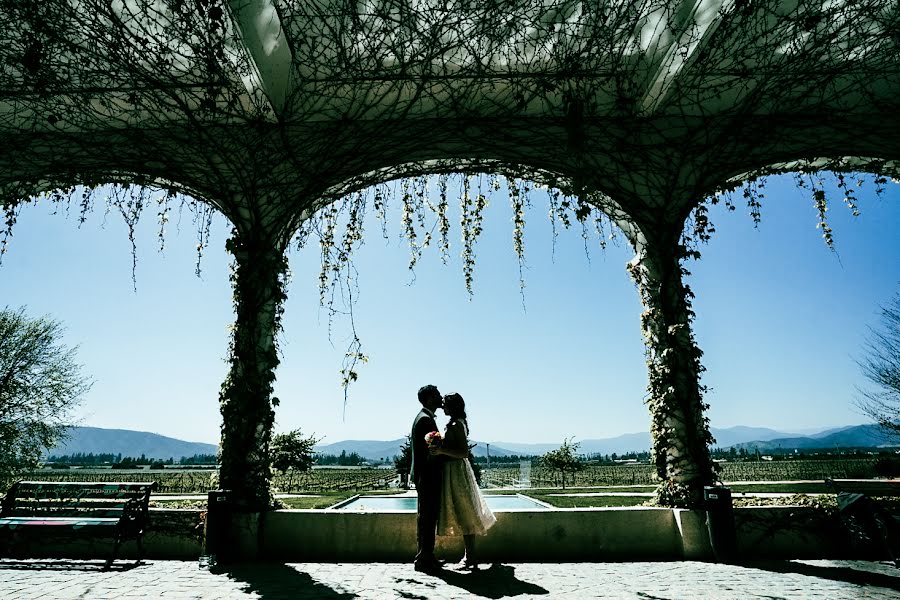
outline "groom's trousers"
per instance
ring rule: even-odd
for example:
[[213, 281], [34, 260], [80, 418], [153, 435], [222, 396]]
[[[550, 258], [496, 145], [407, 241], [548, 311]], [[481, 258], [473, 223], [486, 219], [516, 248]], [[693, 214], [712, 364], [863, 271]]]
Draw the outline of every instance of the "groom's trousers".
[[422, 477], [416, 487], [417, 493], [417, 553], [415, 559], [416, 563], [432, 561], [434, 554], [435, 539], [440, 503], [440, 490], [441, 482], [439, 470], [436, 476]]

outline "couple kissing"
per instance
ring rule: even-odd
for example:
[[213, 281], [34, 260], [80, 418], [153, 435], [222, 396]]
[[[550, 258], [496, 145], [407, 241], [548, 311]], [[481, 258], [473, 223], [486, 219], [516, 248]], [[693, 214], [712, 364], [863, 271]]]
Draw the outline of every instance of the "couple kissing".
[[[418, 399], [422, 407], [413, 422], [411, 438], [412, 460], [409, 480], [415, 485], [417, 496], [417, 552], [414, 563], [415, 570], [427, 573], [439, 572], [444, 566], [434, 555], [435, 536], [463, 536], [465, 552], [459, 567], [469, 570], [478, 569], [474, 545], [476, 535], [484, 534], [496, 521], [478, 487], [473, 470], [468, 460], [470, 450], [468, 442], [469, 431], [463, 397], [458, 394], [441, 395], [436, 386], [427, 384], [418, 390]], [[437, 427], [436, 412], [440, 407], [449, 419], [443, 435]]]

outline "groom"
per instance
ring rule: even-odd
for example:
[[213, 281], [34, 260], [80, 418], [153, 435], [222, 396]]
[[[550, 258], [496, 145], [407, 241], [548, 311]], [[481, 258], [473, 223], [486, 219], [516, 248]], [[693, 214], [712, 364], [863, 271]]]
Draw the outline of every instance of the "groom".
[[418, 399], [422, 406], [413, 423], [411, 438], [412, 460], [410, 479], [415, 485], [418, 499], [417, 504], [417, 552], [414, 564], [415, 570], [428, 573], [438, 571], [443, 567], [434, 555], [436, 528], [440, 504], [442, 477], [442, 464], [441, 457], [430, 454], [425, 439], [427, 433], [438, 430], [435, 418], [435, 410], [442, 405], [442, 397], [435, 385], [425, 385], [418, 390]]

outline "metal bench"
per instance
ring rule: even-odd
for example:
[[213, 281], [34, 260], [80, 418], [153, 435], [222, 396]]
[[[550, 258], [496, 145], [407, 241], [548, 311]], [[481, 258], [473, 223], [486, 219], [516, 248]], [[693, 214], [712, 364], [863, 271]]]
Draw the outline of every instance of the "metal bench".
[[862, 494], [869, 497], [900, 497], [900, 480], [879, 480], [833, 479], [829, 478], [824, 480], [827, 488], [836, 493], [849, 493]]
[[880, 556], [889, 556], [900, 569], [900, 515], [877, 499], [900, 497], [900, 481], [892, 480], [836, 480], [828, 478], [824, 481], [826, 488], [837, 494], [838, 508], [841, 520], [850, 536], [851, 542], [861, 550]]
[[142, 537], [147, 527], [149, 516], [148, 504], [151, 492], [156, 486], [156, 482], [60, 482], [18, 481], [8, 490], [0, 510], [0, 538], [7, 542], [6, 550], [25, 540], [82, 537], [112, 538], [113, 548], [105, 567], [111, 566], [123, 541], [136, 540], [139, 564], [143, 555]]

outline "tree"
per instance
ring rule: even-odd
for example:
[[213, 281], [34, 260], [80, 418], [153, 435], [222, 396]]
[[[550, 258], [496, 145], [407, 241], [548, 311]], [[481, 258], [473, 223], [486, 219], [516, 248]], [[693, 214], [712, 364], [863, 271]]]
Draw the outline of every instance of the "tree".
[[274, 471], [285, 472], [289, 470], [302, 471], [310, 470], [314, 461], [314, 445], [322, 440], [316, 438], [312, 435], [304, 438], [300, 429], [295, 429], [290, 432], [274, 435], [270, 445], [270, 455], [271, 467]]
[[856, 404], [870, 417], [878, 423], [891, 437], [900, 440], [900, 292], [894, 296], [888, 306], [882, 307], [880, 326], [876, 329], [870, 328], [864, 349], [864, 357], [858, 362], [865, 377], [875, 384], [876, 390], [860, 390], [861, 395]]
[[31, 319], [26, 316], [23, 308], [12, 310], [7, 307], [0, 311], [0, 489], [4, 489], [17, 476], [36, 467], [42, 455], [65, 436], [71, 412], [93, 383], [81, 373], [81, 366], [75, 360], [77, 347], [67, 348], [59, 342], [64, 329], [61, 324], [46, 316]]
[[575, 454], [581, 443], [572, 443], [568, 440], [564, 439], [563, 443], [560, 447], [545, 454], [540, 459], [541, 465], [554, 472], [559, 472], [561, 476], [563, 490], [565, 489], [566, 481], [566, 473], [575, 473], [583, 468], [583, 464]]
[[393, 457], [395, 468], [400, 476], [402, 487], [408, 487], [409, 483], [408, 478], [412, 463], [411, 434], [406, 437], [400, 449], [401, 453]]

